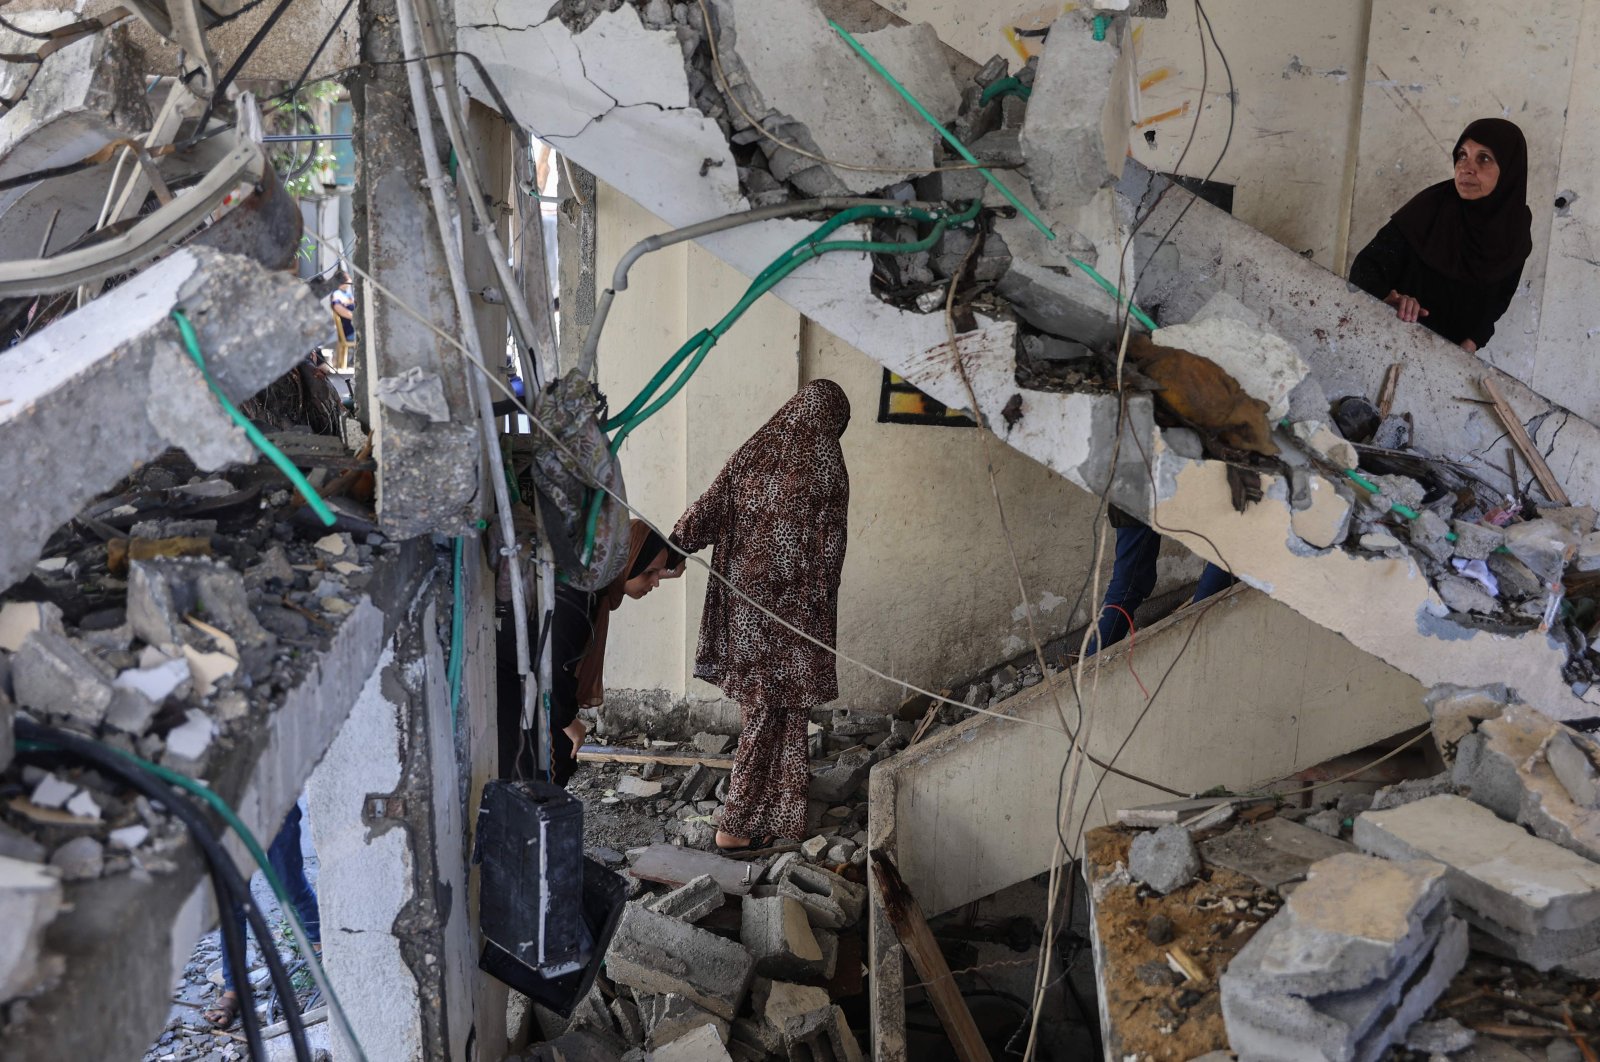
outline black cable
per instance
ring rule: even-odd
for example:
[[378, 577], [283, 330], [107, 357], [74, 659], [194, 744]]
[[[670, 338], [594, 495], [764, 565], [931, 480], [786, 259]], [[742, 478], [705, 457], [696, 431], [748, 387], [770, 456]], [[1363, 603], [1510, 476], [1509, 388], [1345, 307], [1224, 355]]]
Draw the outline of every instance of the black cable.
[[0, 26], [10, 31], [26, 38], [45, 41], [54, 39], [55, 34], [48, 32], [37, 32], [24, 29], [0, 16]]
[[[1223, 146], [1215, 161], [1202, 181], [1209, 184], [1229, 151], [1235, 129], [1237, 112], [1237, 95], [1230, 64], [1217, 39], [1209, 17], [1204, 11], [1202, 0], [1194, 0], [1197, 14], [1197, 27], [1204, 20], [1205, 31], [1223, 64], [1228, 81], [1229, 123]], [[1146, 268], [1140, 270], [1127, 294], [1128, 304], [1132, 306], [1140, 283], [1156, 255], [1200, 197], [1196, 194], [1186, 203], [1153, 248], [1146, 260]], [[1151, 210], [1151, 214], [1165, 194], [1165, 189]], [[1196, 121], [1196, 129], [1199, 121], [1198, 113]], [[1202, 38], [1202, 52], [1205, 43]]]
[[294, 0], [281, 0], [263, 21], [227, 70], [214, 86], [206, 105], [195, 128], [198, 133], [204, 130], [214, 113], [218, 99], [225, 99], [225, 92], [250, 58]]
[[[90, 739], [44, 726], [22, 717], [13, 721], [16, 738], [51, 745], [86, 762], [102, 772], [111, 775], [153, 801], [159, 802], [184, 824], [208, 861], [219, 904], [219, 922], [226, 942], [229, 936], [242, 941], [228, 899], [242, 906], [251, 929], [256, 935], [274, 987], [285, 999], [295, 999], [294, 989], [285, 971], [271, 933], [248, 887], [197, 806], [161, 781], [145, 772], [136, 762]], [[265, 1058], [242, 942], [235, 970], [247, 1040], [255, 1058]], [[304, 1023], [297, 1007], [286, 1007], [285, 1016], [298, 1061], [310, 1062], [312, 1056], [305, 1035]]]

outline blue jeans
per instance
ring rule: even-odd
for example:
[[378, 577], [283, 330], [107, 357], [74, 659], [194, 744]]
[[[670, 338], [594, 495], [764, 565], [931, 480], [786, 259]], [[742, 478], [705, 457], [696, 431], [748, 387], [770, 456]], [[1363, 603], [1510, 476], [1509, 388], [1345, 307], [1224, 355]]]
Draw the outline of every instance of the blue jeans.
[[[1116, 643], [1126, 636], [1130, 628], [1130, 619], [1153, 590], [1157, 580], [1157, 560], [1160, 548], [1160, 535], [1148, 526], [1138, 525], [1116, 528], [1116, 554], [1111, 578], [1106, 591], [1095, 637], [1090, 641], [1088, 652], [1092, 655], [1102, 646]], [[1220, 567], [1208, 563], [1199, 581], [1192, 602], [1201, 601], [1231, 586], [1236, 580]]]
[[[301, 841], [302, 814], [297, 803], [291, 809], [268, 850], [268, 862], [288, 893], [289, 900], [312, 942], [320, 942], [320, 922], [316, 895], [305, 875]], [[236, 974], [224, 949], [223, 966], [225, 987], [229, 991], [237, 991]], [[242, 905], [235, 905], [231, 914], [239, 926], [242, 940], [247, 928], [247, 918]], [[257, 940], [259, 949], [275, 947], [274, 942]]]

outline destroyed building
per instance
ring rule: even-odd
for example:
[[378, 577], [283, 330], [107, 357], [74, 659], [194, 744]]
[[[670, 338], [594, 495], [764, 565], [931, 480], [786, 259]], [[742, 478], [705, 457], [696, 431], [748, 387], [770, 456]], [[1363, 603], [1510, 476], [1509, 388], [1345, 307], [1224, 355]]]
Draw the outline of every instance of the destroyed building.
[[[1525, 5], [1108, 0], [1082, 5], [638, 0], [84, 1], [12, 0], [0, 14], [0, 428], [7, 513], [0, 554], [0, 1058], [585, 1059], [1589, 1059], [1600, 1049], [1600, 842], [1594, 718], [1600, 717], [1600, 399], [1590, 386], [1600, 177], [1600, 0]], [[706, 566], [612, 619], [606, 695], [567, 795], [512, 785], [499, 704], [516, 699], [540, 765], [550, 757], [548, 624], [558, 586], [616, 573], [627, 506], [663, 531], [797, 387], [827, 377], [849, 395], [850, 544], [838, 597], [839, 699], [811, 713], [808, 835], [759, 853], [717, 854], [741, 708], [693, 673]], [[1413, 193], [1445, 176], [1457, 130], [1499, 114], [1527, 135], [1532, 250], [1491, 344], [1472, 352], [1410, 322], [1345, 279], [1359, 250]], [[1169, 538], [1129, 639], [1086, 654], [1112, 564], [1111, 506]], [[322, 942], [258, 884], [248, 945], [225, 927], [282, 822], [303, 807]], [[247, 963], [260, 1016], [213, 1030], [224, 955]], [[531, 791], [546, 827], [533, 868], [516, 861]], [[1204, 562], [1242, 585], [1184, 608]], [[342, 269], [354, 274], [351, 330], [330, 307]]]

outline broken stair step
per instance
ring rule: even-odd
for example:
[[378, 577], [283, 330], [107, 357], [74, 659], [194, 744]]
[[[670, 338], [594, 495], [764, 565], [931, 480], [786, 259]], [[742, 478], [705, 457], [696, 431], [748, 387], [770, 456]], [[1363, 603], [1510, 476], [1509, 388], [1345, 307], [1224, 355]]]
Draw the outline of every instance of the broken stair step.
[[1125, 826], [1145, 828], [1155, 828], [1170, 824], [1185, 824], [1219, 807], [1231, 807], [1241, 810], [1248, 807], [1271, 802], [1273, 798], [1268, 796], [1252, 797], [1205, 797], [1174, 801], [1118, 810], [1117, 815], [1118, 823]]
[[1454, 900], [1500, 926], [1525, 934], [1581, 929], [1600, 920], [1600, 866], [1554, 843], [1533, 836], [1472, 801], [1453, 795], [1439, 795], [1396, 808], [1366, 811], [1355, 820], [1354, 841], [1364, 851], [1393, 859], [1426, 858], [1449, 867], [1447, 878]]
[[766, 864], [760, 860], [736, 860], [686, 847], [664, 844], [654, 844], [642, 849], [630, 850], [628, 854], [631, 863], [630, 872], [635, 878], [675, 886], [682, 886], [705, 874], [711, 876], [724, 894], [745, 897], [760, 879]]
[[1265, 887], [1276, 890], [1285, 884], [1303, 879], [1313, 864], [1325, 858], [1355, 851], [1355, 846], [1294, 822], [1279, 818], [1257, 825], [1243, 826], [1199, 845], [1204, 862], [1244, 874]]

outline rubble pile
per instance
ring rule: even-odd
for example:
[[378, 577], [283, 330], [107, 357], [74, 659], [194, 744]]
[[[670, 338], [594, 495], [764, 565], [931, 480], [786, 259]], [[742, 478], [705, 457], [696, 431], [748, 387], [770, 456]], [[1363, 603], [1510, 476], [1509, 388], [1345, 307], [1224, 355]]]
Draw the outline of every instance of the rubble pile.
[[[362, 504], [333, 498], [340, 522], [332, 531], [309, 519], [303, 502], [266, 463], [221, 475], [201, 476], [179, 451], [147, 465], [56, 533], [31, 573], [0, 597], [0, 899], [16, 948], [0, 957], [0, 1003], [41, 989], [53, 971], [39, 949], [41, 934], [63, 901], [62, 885], [125, 873], [143, 876], [171, 871], [187, 839], [181, 824], [97, 771], [66, 762], [49, 768], [12, 761], [13, 714], [87, 737], [190, 777], [209, 778], [239, 739], [252, 732], [305, 679], [372, 577], [374, 560], [387, 546]], [[323, 439], [347, 461], [350, 457], [338, 440]]]
[[[1230, 1048], [1242, 1062], [1365, 1062], [1389, 1057], [1439, 1060], [1487, 1038], [1508, 1040], [1524, 1051], [1550, 1040], [1549, 1058], [1582, 1058], [1577, 1046], [1600, 1029], [1592, 979], [1600, 979], [1600, 829], [1594, 816], [1600, 741], [1517, 702], [1502, 688], [1439, 687], [1428, 698], [1435, 741], [1449, 768], [1440, 775], [1401, 781], [1364, 794], [1348, 792], [1323, 808], [1282, 809], [1258, 798], [1208, 798], [1122, 811], [1123, 824], [1092, 833], [1088, 869], [1095, 910], [1100, 985], [1109, 1019], [1108, 1042], [1135, 1059], [1185, 1059]], [[1167, 1006], [1156, 963], [1149, 971], [1149, 990], [1129, 990], [1126, 973], [1145, 957], [1158, 929], [1161, 942], [1187, 951], [1171, 968], [1191, 990], [1191, 1008], [1173, 1031], [1196, 1025], [1209, 976], [1216, 976], [1223, 1021], [1207, 1040], [1188, 1039], [1177, 1052], [1143, 1035], [1149, 1022], [1139, 1007]], [[1210, 941], [1190, 927], [1224, 876], [1243, 877], [1284, 904], [1260, 924], [1241, 928], [1237, 954], [1215, 958]], [[1129, 835], [1132, 824], [1152, 831]]]
[[516, 1057], [517, 1062], [568, 1060], [860, 1059], [866, 1022], [863, 971], [867, 890], [866, 778], [871, 765], [907, 746], [915, 725], [882, 713], [818, 709], [810, 728], [813, 776], [809, 838], [771, 851], [730, 857], [715, 849], [716, 818], [726, 793], [734, 737], [703, 732], [684, 742], [652, 740], [646, 735], [610, 735], [647, 758], [700, 761], [686, 764], [585, 762], [569, 787], [584, 800], [587, 853], [625, 876], [630, 896], [593, 987], [568, 1020], [538, 1010], [545, 1042]]

